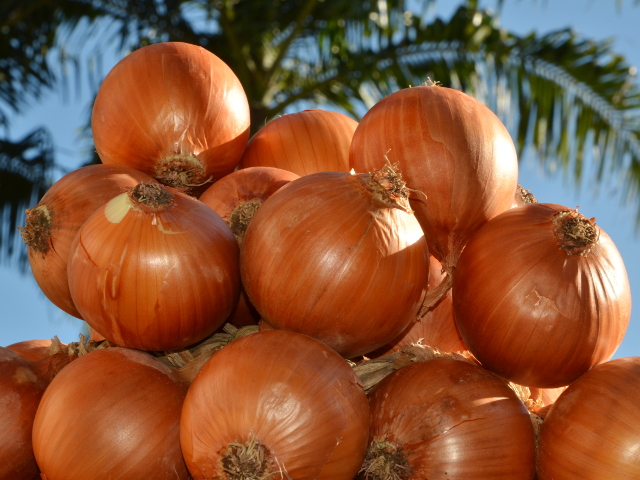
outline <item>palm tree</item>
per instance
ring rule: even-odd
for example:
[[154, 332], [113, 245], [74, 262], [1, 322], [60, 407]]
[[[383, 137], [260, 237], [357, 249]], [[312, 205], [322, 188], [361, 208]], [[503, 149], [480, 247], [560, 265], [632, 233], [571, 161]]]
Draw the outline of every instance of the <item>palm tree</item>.
[[[568, 29], [542, 35], [517, 36], [498, 27], [498, 15], [478, 8], [477, 0], [464, 0], [449, 20], [433, 18], [427, 13], [434, 0], [384, 0], [353, 2], [330, 0], [111, 0], [13, 0], [0, 7], [0, 106], [0, 122], [9, 123], [8, 111], [16, 112], [28, 107], [22, 99], [36, 99], [60, 84], [60, 76], [53, 73], [50, 52], [64, 47], [64, 33], [83, 31], [90, 36], [98, 24], [112, 26], [112, 38], [121, 54], [147, 44], [164, 41], [182, 41], [205, 46], [231, 66], [241, 80], [250, 102], [253, 132], [276, 115], [311, 105], [338, 109], [358, 118], [380, 98], [398, 89], [423, 83], [427, 77], [480, 98], [510, 126], [520, 153], [530, 149], [544, 165], [560, 165], [579, 181], [588, 155], [592, 155], [601, 175], [610, 170], [624, 176], [626, 198], [637, 200], [640, 220], [640, 89], [628, 64], [611, 49], [610, 43], [582, 38]], [[50, 183], [54, 159], [47, 133], [39, 129], [17, 143], [0, 138], [0, 213], [0, 255], [15, 255], [15, 227], [24, 207], [32, 205]]]

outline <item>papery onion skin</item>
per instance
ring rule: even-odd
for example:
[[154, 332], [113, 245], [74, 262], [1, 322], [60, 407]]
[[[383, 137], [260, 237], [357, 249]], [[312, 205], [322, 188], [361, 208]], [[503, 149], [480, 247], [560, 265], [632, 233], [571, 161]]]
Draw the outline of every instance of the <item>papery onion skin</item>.
[[594, 367], [566, 388], [550, 409], [541, 427], [537, 458], [537, 472], [539, 480], [630, 480], [640, 478], [640, 407], [638, 401], [640, 394], [640, 357], [627, 357], [610, 360]]
[[554, 231], [554, 218], [576, 211], [567, 207], [551, 204], [535, 203], [511, 209], [485, 224], [468, 243], [458, 263], [453, 282], [453, 301], [455, 317], [460, 333], [474, 355], [485, 367], [518, 384], [531, 387], [550, 388], [566, 386], [595, 365], [609, 359], [622, 341], [630, 318], [631, 302], [630, 289], [624, 263], [615, 245], [606, 233], [594, 225], [599, 240], [582, 254], [569, 254], [561, 249]]
[[[369, 394], [371, 412], [370, 433], [370, 452], [373, 441], [383, 439], [400, 448], [408, 464], [398, 477], [403, 480], [470, 480], [530, 480], [534, 472], [534, 432], [527, 410], [512, 390], [500, 379], [482, 368], [463, 361], [441, 358], [432, 360], [417, 362], [401, 368], [381, 381]], [[384, 477], [368, 477], [378, 480]]]
[[354, 132], [359, 124], [356, 120], [338, 112], [313, 109], [285, 115], [272, 120], [258, 131], [248, 143], [240, 164], [241, 169], [258, 166], [279, 168], [293, 172], [301, 176], [326, 171], [349, 172], [349, 149]]
[[241, 273], [243, 285], [252, 303], [265, 321], [275, 328], [300, 332], [322, 341], [347, 358], [352, 358], [380, 347], [400, 334], [417, 315], [423, 300], [428, 280], [429, 251], [422, 231], [413, 214], [377, 203], [373, 193], [364, 183], [370, 177], [337, 172], [324, 172], [305, 176], [291, 182], [269, 198], [255, 215], [246, 232], [241, 250]]
[[169, 479], [185, 480], [189, 478], [179, 447], [179, 426], [180, 412], [187, 386], [173, 376], [172, 370], [147, 353], [123, 348], [114, 347], [95, 351], [81, 357], [63, 370], [50, 384], [38, 408], [33, 429], [33, 447], [37, 462], [46, 480], [95, 480], [119, 478], [159, 480]]
[[154, 177], [159, 177], [161, 162], [174, 156], [188, 158], [187, 162], [194, 160], [202, 169], [182, 186], [190, 186], [218, 179], [233, 171], [239, 162], [249, 137], [249, 105], [242, 85], [232, 70], [218, 57], [202, 47], [181, 42], [164, 42], [140, 48], [119, 61], [107, 75], [100, 86], [92, 111], [92, 131], [96, 149], [103, 163], [132, 166]]
[[246, 442], [252, 435], [268, 449], [271, 478], [281, 478], [277, 470], [284, 470], [289, 477], [298, 480], [351, 480], [360, 468], [366, 447], [369, 417], [368, 403], [362, 385], [345, 360], [324, 344], [306, 336], [292, 332], [272, 330], [253, 334], [233, 342], [215, 354], [203, 367], [191, 385], [183, 406], [181, 421], [181, 443], [185, 460], [194, 479], [230, 479], [220, 469], [220, 456], [230, 442]]
[[41, 377], [31, 362], [25, 359], [9, 349], [0, 347], [0, 433], [0, 480], [39, 480], [40, 476], [31, 445], [32, 437], [32, 426], [40, 400], [47, 386], [47, 382]]
[[495, 114], [479, 101], [460, 91], [438, 86], [420, 86], [403, 89], [388, 95], [371, 108], [363, 117], [356, 130], [350, 147], [349, 164], [357, 173], [374, 171], [383, 164], [385, 155], [392, 164], [397, 164], [410, 188], [423, 193], [411, 196], [411, 205], [425, 233], [431, 254], [449, 271], [456, 264], [459, 254], [471, 235], [489, 219], [511, 207], [517, 183], [518, 167], [515, 147], [507, 130]]
[[[467, 351], [468, 349], [457, 328], [453, 314], [452, 293], [450, 289], [439, 301], [422, 316], [413, 322], [395, 339], [379, 349], [366, 355], [370, 358], [397, 352], [408, 346], [419, 344], [430, 346], [444, 352], [454, 352]], [[430, 258], [429, 289], [435, 288], [443, 279], [442, 266], [432, 255]]]
[[211, 209], [197, 200], [179, 192], [174, 192], [171, 205], [156, 212], [143, 209], [126, 194], [116, 197], [95, 212], [80, 229], [71, 249], [69, 261], [69, 285], [74, 302], [88, 324], [113, 344], [145, 350], [172, 350], [190, 345], [213, 333], [224, 321], [237, 301], [240, 287], [238, 245], [226, 223]]
[[18, 354], [25, 359], [34, 362], [50, 356], [49, 347], [51, 346], [52, 340], [37, 339], [39, 340], [28, 340], [20, 342], [17, 342], [7, 346], [6, 348]]
[[[152, 181], [148, 175], [129, 167], [117, 165], [89, 165], [75, 170], [65, 175], [52, 185], [37, 205], [27, 211], [27, 225], [21, 229], [23, 237], [28, 245], [28, 256], [33, 275], [40, 288], [50, 301], [67, 313], [78, 318], [82, 318], [71, 298], [68, 285], [67, 264], [69, 249], [77, 232], [86, 219], [99, 207], [115, 196], [132, 188], [142, 181]], [[50, 220], [49, 234], [29, 234], [30, 218], [43, 208]], [[36, 246], [29, 245], [30, 241], [36, 241]]]

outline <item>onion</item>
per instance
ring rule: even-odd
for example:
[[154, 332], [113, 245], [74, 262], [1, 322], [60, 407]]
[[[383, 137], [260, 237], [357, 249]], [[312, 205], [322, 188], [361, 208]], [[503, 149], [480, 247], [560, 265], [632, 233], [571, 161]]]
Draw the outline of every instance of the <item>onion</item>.
[[[457, 328], [453, 314], [452, 297], [451, 289], [433, 306], [427, 312], [411, 324], [394, 340], [367, 356], [371, 358], [400, 351], [405, 347], [417, 344], [430, 346], [444, 352], [456, 352], [468, 350]], [[428, 290], [432, 289], [443, 281], [444, 276], [441, 265], [432, 255], [430, 259], [429, 282]]]
[[614, 359], [596, 366], [569, 385], [552, 406], [543, 422], [538, 445], [537, 472], [539, 480], [601, 480], [605, 479], [628, 480], [640, 478], [640, 453], [638, 448], [640, 436], [640, 405], [637, 400], [640, 395], [640, 357], [626, 357]]
[[478, 480], [517, 479], [530, 480], [534, 473], [534, 430], [527, 410], [508, 385], [482, 368], [463, 361], [441, 358], [409, 364], [384, 378], [370, 393], [371, 418], [368, 450], [360, 478], [370, 480], [398, 479], [403, 480], [443, 479]]
[[459, 331], [474, 356], [487, 368], [516, 383], [532, 387], [549, 388], [566, 386], [592, 367], [610, 358], [623, 339], [630, 316], [631, 300], [629, 283], [623, 261], [612, 240], [590, 219], [567, 207], [551, 204], [536, 203], [509, 210], [485, 224], [468, 243], [458, 263], [453, 284], [453, 308]]
[[513, 202], [511, 207], [516, 207], [526, 205], [526, 204], [537, 203], [538, 201], [534, 194], [527, 190], [523, 188], [521, 184], [518, 184]]
[[256, 214], [247, 229], [241, 249], [241, 270], [242, 282], [251, 302], [265, 321], [275, 328], [304, 333], [325, 343], [347, 358], [359, 356], [380, 347], [400, 334], [416, 316], [423, 300], [428, 280], [429, 252], [422, 230], [409, 210], [401, 179], [390, 169], [370, 174], [355, 175], [339, 172], [327, 172], [308, 175], [291, 182], [270, 197]]
[[52, 342], [51, 340], [37, 339], [39, 340], [28, 340], [15, 343], [7, 346], [6, 348], [16, 353], [25, 359], [34, 362], [50, 356], [50, 349]]
[[357, 172], [369, 172], [381, 167], [385, 153], [391, 164], [397, 164], [408, 186], [418, 191], [410, 199], [411, 206], [425, 233], [430, 252], [440, 262], [448, 275], [440, 288], [432, 290], [426, 302], [425, 308], [433, 305], [450, 286], [450, 276], [462, 249], [472, 234], [488, 220], [511, 207], [517, 183], [518, 167], [515, 147], [507, 130], [495, 114], [477, 100], [459, 91], [437, 86], [419, 86], [405, 89], [392, 93], [373, 106], [363, 117], [354, 134], [350, 149], [349, 164]]
[[96, 149], [103, 163], [132, 166], [158, 179], [164, 184], [180, 188], [190, 188], [213, 179], [214, 181], [233, 171], [238, 164], [248, 141], [249, 131], [249, 105], [243, 88], [233, 71], [219, 58], [202, 47], [180, 42], [166, 42], [142, 47], [119, 61], [108, 74], [101, 85], [95, 100], [92, 115], [92, 131]]
[[179, 424], [181, 407], [187, 387], [169, 368], [147, 353], [116, 347], [91, 352], [76, 360], [57, 375], [46, 390], [36, 413], [33, 429], [33, 450], [44, 480], [73, 480], [126, 478], [133, 479], [189, 479], [181, 453], [179, 441]]
[[75, 170], [65, 175], [52, 185], [36, 206], [26, 211], [26, 226], [21, 229], [21, 234], [28, 247], [29, 262], [35, 279], [41, 289], [50, 301], [70, 315], [81, 318], [71, 298], [68, 285], [67, 270], [68, 251], [77, 232], [86, 219], [100, 206], [113, 197], [130, 189], [142, 181], [151, 181], [149, 176], [129, 167], [110, 165], [90, 165]]
[[[0, 433], [0, 480], [21, 480], [40, 479], [39, 472], [35, 459], [32, 446], [32, 428], [38, 405], [45, 390], [53, 378], [73, 360], [77, 358], [77, 354], [50, 350], [51, 354], [36, 361], [30, 361], [8, 348], [0, 348]], [[34, 355], [33, 345], [32, 341], [19, 343], [12, 346], [27, 356]], [[61, 347], [56, 338], [57, 344], [50, 347]]]
[[294, 478], [298, 480], [352, 480], [364, 458], [368, 433], [369, 411], [365, 393], [357, 377], [344, 359], [322, 343], [298, 333], [274, 330], [253, 334], [235, 341], [216, 353], [202, 368], [190, 387], [183, 406], [180, 437], [184, 457], [192, 477], [197, 480], [216, 478], [254, 480], [269, 478]]
[[193, 344], [211, 334], [222, 324], [237, 302], [240, 285], [237, 243], [229, 228], [215, 212], [197, 200], [182, 193], [172, 192], [159, 185], [141, 183], [129, 192], [118, 195], [97, 210], [82, 226], [71, 248], [68, 267], [70, 291], [75, 305], [89, 325], [111, 342], [118, 345], [146, 350], [173, 350]]
[[314, 109], [281, 116], [271, 121], [259, 130], [250, 140], [240, 163], [240, 168], [263, 166], [279, 168], [293, 172], [301, 176], [326, 171], [349, 172], [349, 150], [352, 138], [358, 122], [343, 114], [337, 112]]

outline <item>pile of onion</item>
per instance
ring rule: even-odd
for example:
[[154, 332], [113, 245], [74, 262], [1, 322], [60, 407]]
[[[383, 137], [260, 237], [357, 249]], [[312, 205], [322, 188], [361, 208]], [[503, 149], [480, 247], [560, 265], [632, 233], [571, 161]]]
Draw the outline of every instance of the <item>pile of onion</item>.
[[416, 317], [424, 297], [429, 275], [429, 252], [422, 230], [408, 206], [404, 184], [398, 174], [391, 166], [376, 172], [358, 175], [338, 172], [327, 172], [308, 175], [291, 182], [270, 197], [257, 212], [246, 231], [241, 250], [241, 270], [242, 282], [250, 300], [266, 323], [272, 327], [306, 334], [325, 343], [347, 358], [352, 358], [375, 350], [399, 335]]
[[462, 249], [473, 233], [489, 219], [510, 208], [514, 200], [517, 183], [518, 167], [515, 147], [507, 129], [493, 112], [479, 101], [460, 91], [433, 85], [425, 85], [400, 90], [385, 97], [365, 113], [355, 132], [350, 148], [349, 165], [357, 172], [370, 172], [383, 166], [385, 154], [391, 163], [397, 164], [408, 186], [416, 192], [410, 197], [410, 204], [425, 233], [430, 252], [441, 264], [447, 274], [441, 288], [433, 289], [424, 307], [432, 306], [450, 287], [452, 273]]
[[82, 318], [74, 304], [69, 291], [67, 273], [67, 265], [69, 250], [77, 232], [84, 222], [96, 209], [115, 196], [132, 188], [140, 182], [152, 180], [149, 176], [137, 170], [125, 166], [100, 164], [82, 167], [67, 174], [53, 184], [38, 203], [26, 212], [26, 225], [20, 229], [24, 241], [27, 245], [29, 261], [33, 275], [40, 288], [50, 301], [70, 315]]
[[301, 176], [326, 171], [349, 172], [349, 150], [354, 132], [358, 124], [355, 120], [338, 112], [313, 109], [280, 116], [271, 121], [263, 127], [251, 138], [240, 162], [240, 168], [256, 167], [258, 166], [279, 168], [293, 172]]
[[595, 365], [609, 359], [622, 341], [630, 318], [631, 300], [629, 283], [623, 261], [613, 242], [594, 222], [572, 209], [555, 204], [535, 203], [512, 209], [487, 222], [469, 241], [459, 260], [453, 283], [453, 303], [455, 319], [464, 341], [482, 365], [509, 380], [522, 385], [547, 388], [566, 386]]
[[99, 88], [92, 111], [92, 133], [98, 155], [103, 163], [130, 166], [146, 173], [167, 185], [189, 190], [218, 179], [234, 170], [238, 164], [248, 141], [250, 120], [249, 107], [245, 92], [238, 78], [225, 62], [209, 51], [199, 46], [178, 42], [164, 42], [140, 48], [119, 61], [109, 72]]
[[190, 196], [165, 188], [158, 184], [140, 183], [130, 191], [116, 196], [101, 207], [82, 225], [71, 247], [68, 265], [69, 287], [74, 303], [87, 323], [108, 340], [116, 345], [146, 350], [171, 350], [185, 347], [201, 340], [214, 332], [226, 319], [238, 300], [240, 286], [238, 245], [229, 227], [212, 209]]
[[366, 396], [358, 378], [343, 358], [321, 342], [297, 333], [272, 330], [249, 335], [230, 344], [214, 355], [203, 367], [189, 388], [182, 411], [180, 436], [183, 454], [190, 473], [195, 480], [220, 479], [262, 480], [268, 478], [293, 478], [301, 480], [352, 480], [362, 464], [367, 444], [369, 412]]

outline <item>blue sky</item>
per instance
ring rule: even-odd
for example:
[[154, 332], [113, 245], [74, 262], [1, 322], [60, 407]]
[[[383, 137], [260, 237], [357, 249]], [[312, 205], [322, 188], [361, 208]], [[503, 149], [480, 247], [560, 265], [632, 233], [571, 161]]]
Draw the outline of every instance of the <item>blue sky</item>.
[[[579, 206], [582, 213], [588, 217], [596, 217], [598, 224], [615, 242], [627, 267], [634, 303], [631, 320], [627, 335], [614, 357], [640, 356], [640, 235], [634, 235], [635, 205], [622, 206], [615, 179], [611, 179], [601, 186], [599, 195], [593, 195], [593, 179], [588, 174], [579, 189], [563, 177], [562, 173], [543, 174], [532, 159], [523, 159], [520, 171], [520, 182], [537, 196], [539, 201], [559, 204], [571, 207]], [[640, 6], [634, 6], [632, 0], [617, 2], [609, 0], [571, 0], [553, 1], [531, 0], [505, 0], [501, 19], [502, 27], [521, 35], [534, 30], [543, 33], [557, 29], [570, 27], [587, 37], [595, 39], [613, 38], [616, 51], [625, 55], [629, 64], [640, 68], [640, 36], [637, 31], [640, 20]], [[56, 334], [64, 342], [77, 341], [82, 323], [61, 311], [46, 299], [31, 276], [19, 276], [17, 269], [0, 264], [0, 301], [4, 306], [0, 319], [0, 345], [4, 346], [17, 341], [39, 338], [51, 338]], [[11, 133], [15, 139], [38, 125], [45, 125], [53, 132], [60, 161], [69, 169], [77, 168], [86, 156], [82, 150], [88, 146], [78, 140], [78, 132], [88, 115], [89, 88], [85, 85], [79, 96], [73, 94], [65, 98], [59, 94], [52, 94], [40, 104], [34, 106], [24, 115], [15, 118]], [[440, 0], [436, 1], [436, 13], [447, 18], [460, 2]], [[118, 59], [104, 57], [104, 74]], [[494, 6], [496, 1], [480, 2], [485, 6]]]

